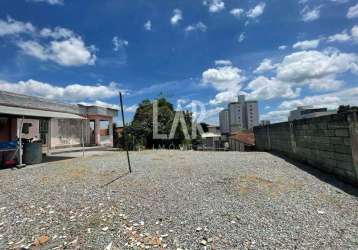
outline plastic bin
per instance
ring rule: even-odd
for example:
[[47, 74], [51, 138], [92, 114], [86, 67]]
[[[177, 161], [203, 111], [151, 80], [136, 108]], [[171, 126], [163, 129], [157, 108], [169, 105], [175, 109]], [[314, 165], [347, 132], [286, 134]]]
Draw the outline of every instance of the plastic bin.
[[28, 143], [24, 143], [23, 150], [23, 163], [25, 163], [27, 165], [38, 164], [42, 162], [42, 143], [41, 141], [37, 141], [37, 142]]

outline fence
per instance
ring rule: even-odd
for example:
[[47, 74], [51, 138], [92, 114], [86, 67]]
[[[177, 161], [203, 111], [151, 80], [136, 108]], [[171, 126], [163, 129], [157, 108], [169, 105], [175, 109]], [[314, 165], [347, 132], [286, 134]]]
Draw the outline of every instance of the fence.
[[256, 146], [258, 150], [279, 152], [295, 160], [303, 162], [327, 172], [332, 173], [347, 182], [358, 184], [358, 112], [355, 111], [308, 119], [298, 120], [257, 127], [254, 128], [256, 142]]

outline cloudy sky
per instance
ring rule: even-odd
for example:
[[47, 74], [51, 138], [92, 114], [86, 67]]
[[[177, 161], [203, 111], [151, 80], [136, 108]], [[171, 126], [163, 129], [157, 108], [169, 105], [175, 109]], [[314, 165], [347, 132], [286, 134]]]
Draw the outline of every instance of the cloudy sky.
[[312, 105], [333, 108], [340, 104], [358, 105], [358, 1], [354, 0], [188, 0], [75, 0], [0, 0], [0, 89], [20, 93], [40, 96], [72, 103], [87, 103], [112, 106], [118, 105], [118, 90], [125, 92], [126, 114], [130, 120], [137, 103], [146, 98], [152, 99], [162, 94], [181, 108], [189, 108], [198, 102], [203, 104], [207, 112], [207, 121], [217, 123], [219, 112], [231, 101], [236, 100], [238, 94], [247, 94], [249, 99], [259, 99], [261, 118], [279, 121], [287, 119], [287, 112], [301, 105]]

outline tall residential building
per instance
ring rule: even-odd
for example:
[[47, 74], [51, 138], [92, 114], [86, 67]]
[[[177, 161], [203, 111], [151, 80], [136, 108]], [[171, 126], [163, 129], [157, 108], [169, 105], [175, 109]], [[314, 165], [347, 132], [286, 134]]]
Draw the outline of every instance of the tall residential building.
[[244, 129], [246, 122], [246, 114], [245, 103], [237, 102], [232, 102], [234, 103], [229, 103], [228, 107], [229, 111], [229, 124], [230, 128], [229, 129], [230, 133], [238, 132], [242, 130], [243, 127]]
[[244, 104], [246, 105], [246, 111], [247, 127], [250, 131], [254, 126], [258, 126], [259, 124], [259, 113], [258, 102], [256, 101], [248, 101]]
[[[259, 118], [258, 101], [245, 101], [245, 95], [240, 95], [237, 102], [233, 102], [228, 104], [228, 109], [223, 111], [220, 114], [220, 127], [222, 133], [233, 133], [238, 132], [244, 130], [251, 130], [255, 126], [259, 126]], [[229, 129], [227, 126], [227, 121], [228, 119]], [[225, 117], [228, 116], [228, 118]]]
[[224, 109], [226, 110], [222, 110], [219, 114], [219, 116], [220, 130], [221, 134], [228, 134], [230, 132], [229, 119], [229, 111], [228, 109]]

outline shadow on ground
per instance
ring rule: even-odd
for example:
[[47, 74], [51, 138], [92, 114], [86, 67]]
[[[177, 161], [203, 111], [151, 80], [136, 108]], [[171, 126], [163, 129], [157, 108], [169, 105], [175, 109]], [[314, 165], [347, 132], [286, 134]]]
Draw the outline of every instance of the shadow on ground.
[[47, 163], [52, 162], [66, 160], [73, 159], [76, 157], [62, 156], [50, 155], [52, 156], [44, 156], [43, 159], [42, 163]]
[[107, 183], [103, 185], [102, 184], [102, 188], [108, 186], [113, 183], [120, 179], [125, 177], [131, 173], [127, 172], [125, 173], [120, 175]]
[[293, 160], [282, 154], [275, 152], [269, 152], [269, 153], [278, 157], [308, 173], [314, 176], [322, 181], [327, 183], [349, 194], [358, 198], [358, 187], [343, 181], [334, 175], [319, 169], [314, 166], [313, 166], [306, 164]]

